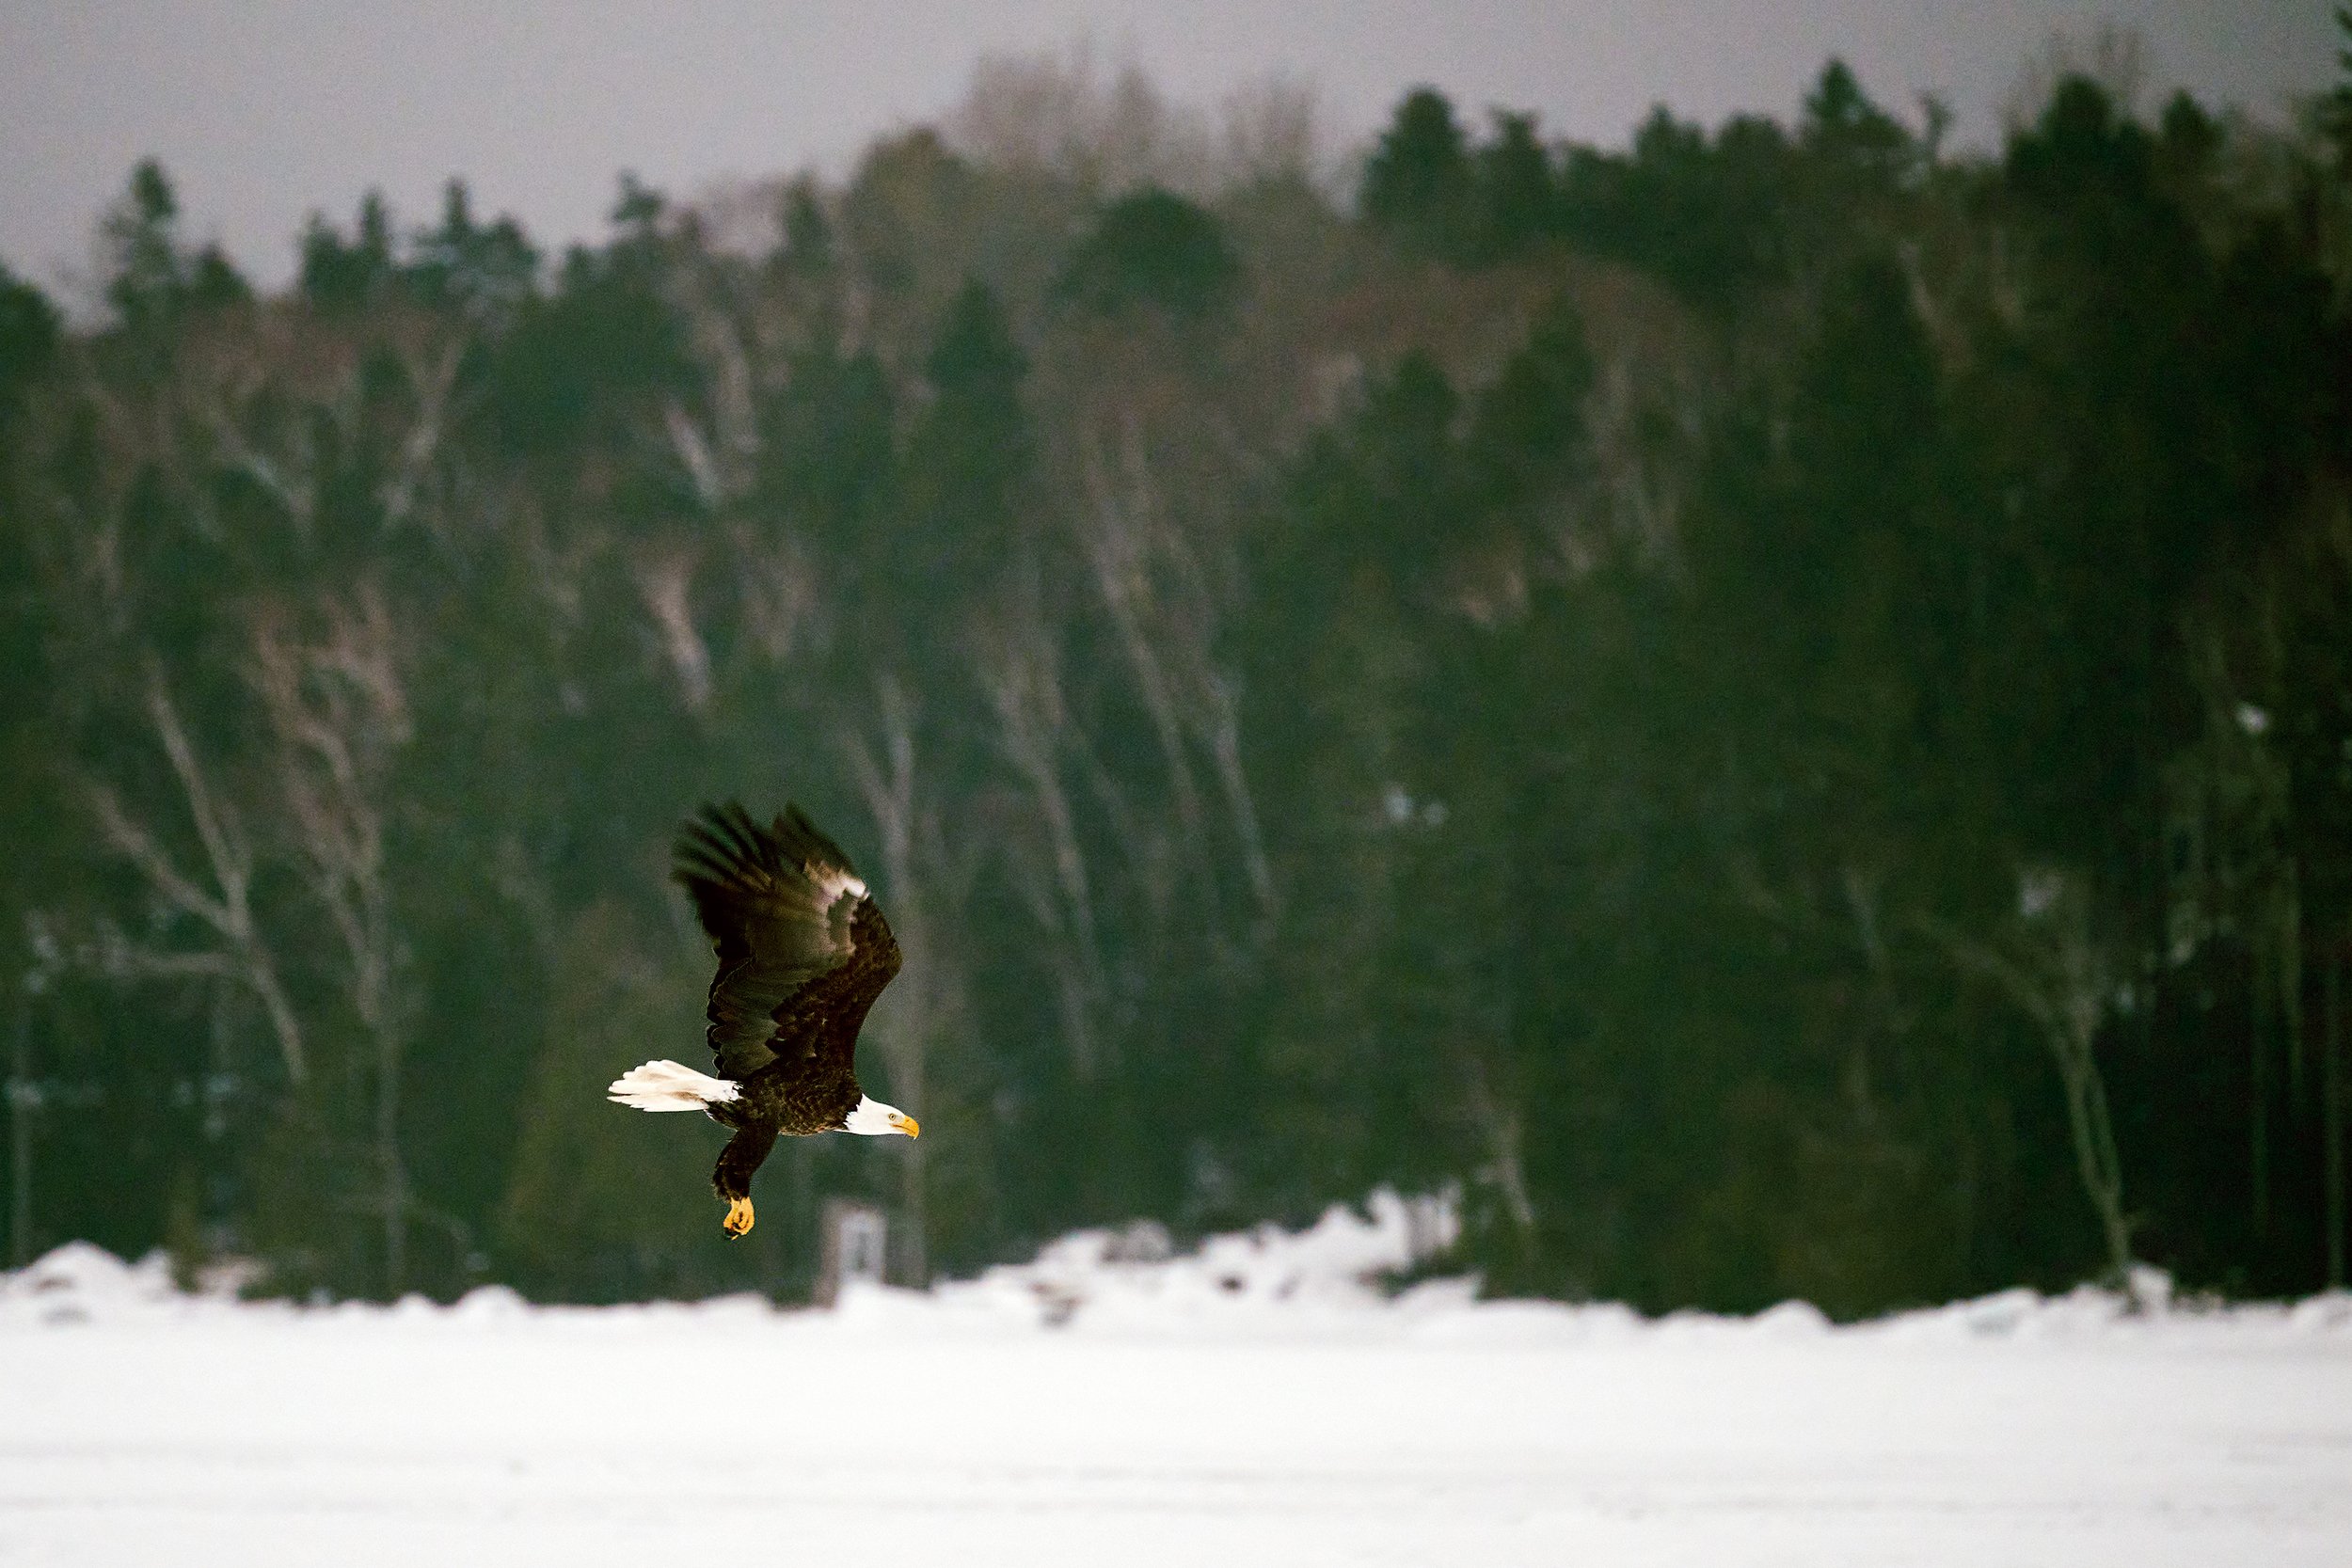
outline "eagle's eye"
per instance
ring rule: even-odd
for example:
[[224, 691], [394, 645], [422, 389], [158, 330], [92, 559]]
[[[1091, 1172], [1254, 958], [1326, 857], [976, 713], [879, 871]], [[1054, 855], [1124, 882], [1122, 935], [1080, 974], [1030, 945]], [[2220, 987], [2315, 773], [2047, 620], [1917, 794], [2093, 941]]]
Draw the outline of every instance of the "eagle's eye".
[[915, 1119], [897, 1108], [866, 1097], [850, 1114], [844, 1125], [846, 1131], [863, 1135], [917, 1134], [918, 1127]]

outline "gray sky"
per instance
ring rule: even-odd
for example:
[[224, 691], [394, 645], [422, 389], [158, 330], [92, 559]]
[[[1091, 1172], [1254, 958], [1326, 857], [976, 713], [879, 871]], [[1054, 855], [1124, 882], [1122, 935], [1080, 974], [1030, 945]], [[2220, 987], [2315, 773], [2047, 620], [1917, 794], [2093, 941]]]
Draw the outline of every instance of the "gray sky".
[[2087, 37], [2103, 19], [2137, 32], [2148, 45], [2153, 87], [2186, 85], [2207, 100], [2265, 111], [2332, 80], [2335, 40], [2328, 0], [1464, 0], [1417, 5], [1396, 0], [0, 0], [0, 261], [55, 289], [88, 273], [93, 227], [140, 156], [160, 155], [176, 181], [189, 234], [217, 241], [262, 281], [283, 281], [305, 214], [320, 208], [346, 221], [363, 189], [381, 186], [405, 225], [434, 216], [442, 182], [464, 174], [482, 212], [513, 211], [543, 245], [599, 234], [622, 167], [675, 195], [815, 164], [838, 170], [871, 135], [951, 107], [984, 53], [1060, 51], [1087, 40], [1098, 56], [1138, 61], [1174, 100], [1212, 106], [1230, 90], [1279, 71], [1313, 84], [1332, 130], [1350, 138], [1375, 129], [1407, 86], [1433, 81], [1473, 116], [1491, 105], [1538, 109], [1548, 132], [1616, 145], [1653, 102], [1711, 123], [1738, 108], [1788, 114], [1828, 55], [1843, 55], [1880, 102], [1913, 117], [1918, 93], [1935, 89], [1959, 111], [1958, 138], [1988, 144], [2021, 65], [2058, 28]]

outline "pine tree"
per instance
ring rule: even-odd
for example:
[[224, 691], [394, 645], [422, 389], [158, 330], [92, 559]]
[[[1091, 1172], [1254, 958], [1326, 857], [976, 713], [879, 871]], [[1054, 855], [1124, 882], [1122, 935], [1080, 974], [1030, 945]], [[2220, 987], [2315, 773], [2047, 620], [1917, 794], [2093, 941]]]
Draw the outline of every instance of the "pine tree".
[[1366, 222], [1423, 255], [1449, 256], [1466, 242], [1472, 216], [1474, 181], [1467, 140], [1449, 101], [1435, 88], [1415, 88], [1402, 101], [1366, 167], [1358, 205]]

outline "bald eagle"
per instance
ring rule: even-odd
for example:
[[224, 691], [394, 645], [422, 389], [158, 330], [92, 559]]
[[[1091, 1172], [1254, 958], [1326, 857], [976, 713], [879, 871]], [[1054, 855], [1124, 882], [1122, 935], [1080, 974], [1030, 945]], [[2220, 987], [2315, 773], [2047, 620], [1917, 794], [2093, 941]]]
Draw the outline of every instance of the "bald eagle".
[[714, 1078], [670, 1060], [648, 1061], [608, 1085], [610, 1100], [646, 1111], [702, 1111], [735, 1132], [716, 1163], [711, 1184], [729, 1206], [722, 1228], [738, 1239], [754, 1227], [750, 1182], [780, 1136], [837, 1132], [918, 1135], [916, 1119], [863, 1093], [853, 1069], [854, 1044], [869, 1007], [900, 968], [901, 955], [886, 922], [846, 856], [793, 804], [764, 830], [733, 801], [683, 823], [675, 848], [675, 877], [686, 889], [719, 959], [708, 995], [707, 1037], [720, 1075]]

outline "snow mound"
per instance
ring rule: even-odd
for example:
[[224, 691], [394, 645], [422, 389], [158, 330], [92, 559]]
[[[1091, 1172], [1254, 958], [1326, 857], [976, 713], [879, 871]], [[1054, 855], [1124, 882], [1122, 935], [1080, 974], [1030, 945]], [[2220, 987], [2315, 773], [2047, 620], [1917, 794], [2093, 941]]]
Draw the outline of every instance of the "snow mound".
[[483, 1285], [447, 1307], [412, 1294], [393, 1304], [252, 1302], [238, 1297], [252, 1270], [233, 1265], [210, 1271], [199, 1291], [181, 1291], [160, 1252], [132, 1264], [87, 1242], [68, 1243], [15, 1274], [0, 1273], [0, 1329], [223, 1317], [426, 1324], [458, 1334], [559, 1319], [617, 1329], [672, 1318], [755, 1331], [783, 1323], [855, 1334], [1073, 1334], [1132, 1338], [1373, 1339], [1458, 1346], [1528, 1347], [1610, 1343], [1801, 1343], [1829, 1338], [1929, 1344], [2147, 1336], [2352, 1339], [2352, 1292], [2333, 1291], [2289, 1304], [2233, 1304], [2179, 1295], [2160, 1271], [2137, 1270], [2130, 1294], [2087, 1286], [2053, 1297], [2022, 1288], [1852, 1324], [1835, 1324], [1811, 1304], [1791, 1300], [1748, 1317], [1681, 1311], [1650, 1319], [1621, 1304], [1481, 1299], [1474, 1276], [1410, 1278], [1454, 1244], [1461, 1232], [1454, 1194], [1407, 1198], [1383, 1188], [1359, 1208], [1334, 1206], [1303, 1230], [1268, 1226], [1212, 1237], [1183, 1254], [1156, 1222], [1075, 1232], [1049, 1244], [1033, 1259], [918, 1291], [851, 1286], [829, 1314], [775, 1307], [755, 1293], [600, 1308], [535, 1307], [506, 1286]]
[[134, 1266], [96, 1244], [76, 1241], [62, 1244], [22, 1270], [0, 1275], [0, 1323], [26, 1322], [61, 1326], [115, 1319], [128, 1312], [170, 1308], [185, 1299], [175, 1288], [164, 1255], [156, 1252]]
[[[1409, 1320], [1470, 1305], [1476, 1291], [1469, 1280], [1436, 1280], [1393, 1292], [1383, 1282], [1444, 1251], [1459, 1235], [1458, 1218], [1450, 1196], [1405, 1198], [1385, 1188], [1373, 1194], [1362, 1212], [1335, 1205], [1306, 1229], [1291, 1233], [1272, 1226], [1211, 1237], [1194, 1252], [1177, 1257], [1164, 1227], [1146, 1220], [1121, 1230], [1089, 1229], [1061, 1238], [1028, 1263], [993, 1268], [973, 1280], [939, 1284], [926, 1295], [935, 1309], [955, 1318], [1044, 1326], [1152, 1332], [1196, 1326], [1278, 1328], [1310, 1333], [1333, 1322], [1379, 1315]], [[853, 1312], [876, 1312], [871, 1291], [854, 1293], [842, 1305]]]

